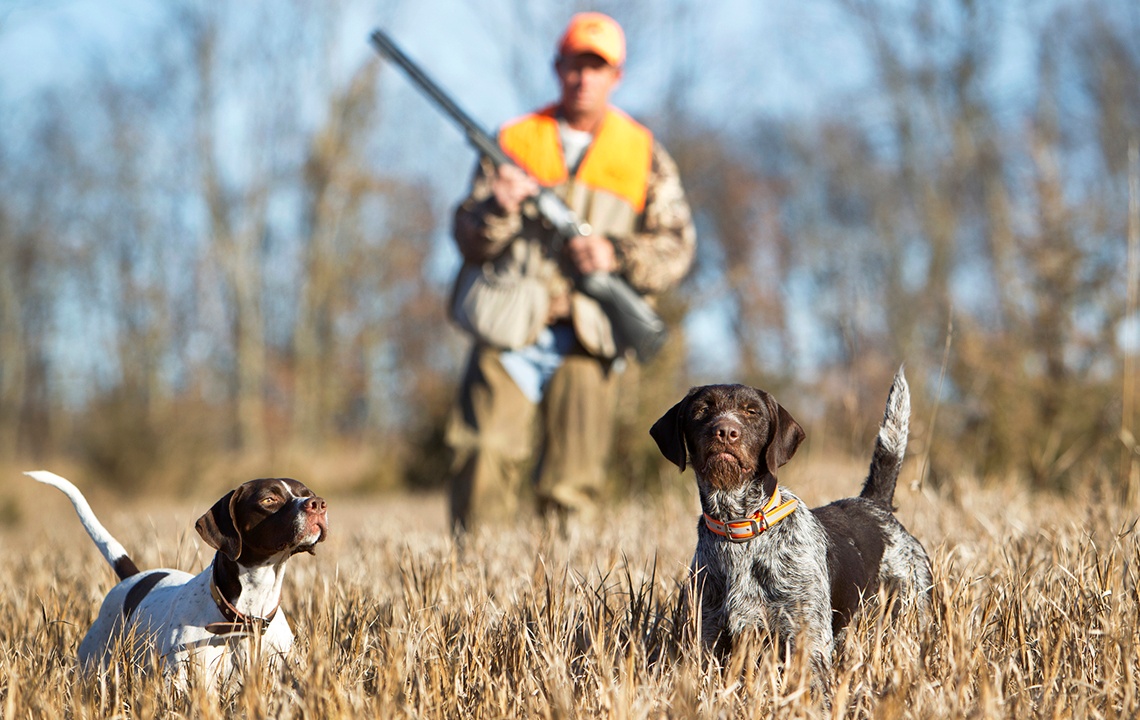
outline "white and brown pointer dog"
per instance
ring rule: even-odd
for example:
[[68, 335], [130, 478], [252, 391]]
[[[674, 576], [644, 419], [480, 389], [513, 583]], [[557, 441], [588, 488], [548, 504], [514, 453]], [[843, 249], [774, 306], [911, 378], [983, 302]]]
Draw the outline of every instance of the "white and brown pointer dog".
[[70, 499], [85, 529], [121, 580], [106, 596], [97, 617], [78, 648], [78, 663], [86, 669], [105, 669], [112, 661], [114, 648], [126, 638], [130, 660], [145, 666], [155, 656], [164, 670], [185, 682], [190, 663], [200, 666], [209, 685], [216, 685], [251, 657], [259, 655], [268, 661], [287, 654], [294, 637], [279, 603], [286, 561], [295, 553], [309, 551], [327, 537], [327, 502], [296, 480], [284, 478], [250, 480], [225, 495], [195, 522], [195, 529], [216, 552], [211, 565], [197, 575], [171, 569], [140, 571], [122, 546], [99, 522], [81, 492], [72, 483], [53, 473], [40, 470], [25, 473], [38, 481], [58, 488]]
[[908, 386], [901, 368], [894, 378], [870, 468], [860, 495], [809, 510], [794, 494], [778, 485], [777, 470], [793, 456], [805, 435], [803, 429], [769, 393], [742, 385], [713, 385], [694, 388], [652, 426], [651, 433], [664, 456], [684, 471], [687, 461], [694, 467], [703, 515], [697, 523], [698, 542], [690, 571], [701, 614], [701, 633], [704, 644], [722, 651], [730, 649], [733, 641], [748, 631], [771, 632], [781, 645], [806, 642], [814, 671], [813, 685], [829, 702], [831, 660], [835, 642], [865, 597], [874, 597], [882, 589], [895, 595], [897, 603], [914, 603], [924, 618], [930, 614], [932, 580], [931, 563], [922, 546], [893, 515], [893, 495], [907, 440], [910, 407]]

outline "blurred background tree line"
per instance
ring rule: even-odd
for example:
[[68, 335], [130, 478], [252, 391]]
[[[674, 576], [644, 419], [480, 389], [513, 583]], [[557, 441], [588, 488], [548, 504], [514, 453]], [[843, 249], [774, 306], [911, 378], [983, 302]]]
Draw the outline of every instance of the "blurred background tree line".
[[[1136, 465], [1135, 355], [1140, 347], [1134, 259], [1138, 233], [1135, 145], [1140, 140], [1140, 6], [1126, 2], [816, 0], [784, 13], [790, 28], [798, 11], [841, 33], [842, 54], [806, 31], [777, 48], [755, 44], [745, 31], [716, 48], [709, 34], [736, 22], [733, 13], [761, 23], [769, 4], [694, 1], [590, 3], [626, 26], [631, 52], [625, 92], [616, 99], [655, 130], [676, 158], [698, 219], [699, 265], [662, 310], [677, 329], [662, 356], [644, 368], [630, 367], [624, 384], [615, 472], [620, 487], [652, 489], [675, 474], [664, 469], [647, 434], [648, 425], [692, 383], [744, 381], [772, 390], [806, 425], [812, 450], [866, 454], [891, 374], [904, 360], [916, 396], [911, 448], [924, 457], [930, 483], [961, 473], [1015, 475], [1041, 487], [1066, 487], [1093, 477], [1123, 482]], [[71, 80], [13, 94], [0, 78], [0, 466], [64, 458], [122, 490], [188, 491], [206, 472], [336, 473], [343, 488], [431, 487], [444, 481], [443, 424], [467, 341], [447, 323], [444, 307], [458, 260], [447, 234], [475, 157], [461, 139], [396, 73], [367, 52], [371, 26], [388, 26], [423, 61], [441, 57], [436, 29], [416, 16], [413, 2], [167, 2], [150, 8], [117, 41], [119, 53], [82, 43], [68, 48]], [[451, 58], [428, 68], [491, 126], [552, 98], [551, 47], [569, 14], [585, 3], [486, 3]], [[802, 64], [831, 87], [850, 87], [825, 101], [772, 113], [757, 97], [777, 92], [795, 98], [809, 88], [765, 86], [765, 66]], [[0, 15], [0, 47], [44, 10], [21, 4]]]

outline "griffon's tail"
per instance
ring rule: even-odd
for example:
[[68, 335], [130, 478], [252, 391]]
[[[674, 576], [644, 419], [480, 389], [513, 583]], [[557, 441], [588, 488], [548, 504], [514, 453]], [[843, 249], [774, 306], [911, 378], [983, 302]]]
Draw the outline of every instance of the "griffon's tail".
[[70, 482], [64, 478], [49, 471], [38, 470], [23, 473], [38, 481], [57, 488], [67, 496], [73, 505], [84, 527], [102, 554], [121, 580], [140, 572], [138, 568], [128, 555], [124, 547], [109, 533], [96, 517], [82, 493]]
[[901, 366], [895, 376], [888, 395], [884, 417], [876, 440], [868, 477], [859, 496], [893, 507], [893, 496], [907, 445], [910, 409], [909, 388]]

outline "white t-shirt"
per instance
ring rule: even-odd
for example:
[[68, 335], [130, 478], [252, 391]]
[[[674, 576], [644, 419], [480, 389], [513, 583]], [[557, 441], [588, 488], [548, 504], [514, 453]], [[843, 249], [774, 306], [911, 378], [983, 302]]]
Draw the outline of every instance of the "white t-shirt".
[[589, 132], [577, 130], [570, 127], [565, 121], [559, 119], [559, 131], [566, 165], [569, 175], [573, 176], [585, 153], [595, 137]]

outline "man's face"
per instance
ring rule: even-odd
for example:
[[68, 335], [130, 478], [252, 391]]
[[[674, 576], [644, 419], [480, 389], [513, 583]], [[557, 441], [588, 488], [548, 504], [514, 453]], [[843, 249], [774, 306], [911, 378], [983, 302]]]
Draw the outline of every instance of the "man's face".
[[598, 55], [587, 53], [559, 58], [555, 65], [561, 86], [561, 107], [568, 120], [572, 122], [579, 120], [599, 120], [607, 107], [609, 95], [621, 79], [621, 70], [611, 65]]

